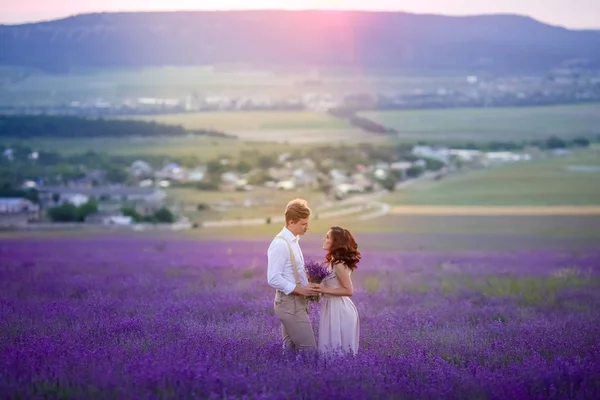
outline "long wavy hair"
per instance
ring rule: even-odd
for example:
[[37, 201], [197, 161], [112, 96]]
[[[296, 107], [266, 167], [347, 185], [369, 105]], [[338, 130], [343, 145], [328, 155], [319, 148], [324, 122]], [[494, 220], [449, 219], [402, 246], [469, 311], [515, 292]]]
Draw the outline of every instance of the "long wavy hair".
[[325, 258], [327, 263], [333, 265], [339, 262], [342, 262], [352, 271], [356, 269], [357, 265], [361, 258], [361, 254], [358, 250], [358, 245], [354, 237], [348, 230], [338, 226], [332, 226], [330, 229], [331, 245]]

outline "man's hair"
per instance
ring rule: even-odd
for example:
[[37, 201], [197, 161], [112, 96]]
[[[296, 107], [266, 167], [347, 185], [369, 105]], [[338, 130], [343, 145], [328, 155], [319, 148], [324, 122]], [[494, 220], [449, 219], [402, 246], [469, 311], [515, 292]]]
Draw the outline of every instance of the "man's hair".
[[286, 207], [285, 212], [285, 220], [286, 224], [291, 221], [296, 222], [301, 219], [306, 219], [310, 217], [311, 211], [306, 200], [298, 198], [289, 202]]

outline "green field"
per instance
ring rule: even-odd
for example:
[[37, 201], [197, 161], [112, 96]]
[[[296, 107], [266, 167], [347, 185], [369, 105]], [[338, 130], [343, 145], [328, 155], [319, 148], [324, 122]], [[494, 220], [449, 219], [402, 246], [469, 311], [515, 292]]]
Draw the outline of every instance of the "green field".
[[273, 111], [269, 112], [243, 111], [224, 111], [222, 112], [206, 112], [160, 115], [150, 116], [134, 116], [125, 118], [175, 125], [180, 125], [188, 129], [213, 129], [221, 131], [230, 132], [253, 130], [278, 130], [331, 129], [341, 129], [350, 127], [345, 121], [334, 118], [328, 115], [314, 112], [294, 111]]
[[[517, 216], [474, 216], [470, 217], [454, 216], [407, 216], [389, 215], [385, 217], [367, 221], [358, 221], [353, 217], [311, 221], [309, 231], [302, 239], [305, 247], [309, 241], [319, 242], [331, 226], [340, 225], [350, 230], [358, 239], [361, 252], [370, 252], [379, 250], [432, 251], [470, 250], [470, 251], [533, 249], [542, 247], [549, 248], [567, 248], [575, 249], [589, 247], [597, 247], [600, 236], [600, 216]], [[203, 228], [180, 233], [180, 236], [211, 240], [243, 239], [268, 241], [282, 227], [278, 224], [267, 225], [217, 228]], [[368, 243], [363, 239], [368, 238]]]
[[0, 106], [29, 105], [53, 105], [101, 98], [106, 101], [117, 101], [126, 98], [150, 97], [183, 98], [194, 93], [203, 96], [246, 96], [251, 95], [283, 98], [309, 93], [327, 93], [335, 95], [386, 90], [432, 90], [441, 87], [459, 88], [467, 85], [464, 75], [453, 73], [429, 73], [421, 71], [418, 76], [413, 72], [399, 72], [395, 74], [360, 71], [349, 72], [325, 70], [281, 71], [203, 67], [170, 67], [131, 69], [74, 70], [67, 74], [51, 74], [30, 68], [20, 68], [0, 66]]
[[[176, 138], [159, 137], [155, 138], [127, 138], [51, 139], [30, 139], [24, 140], [6, 139], [0, 140], [2, 144], [11, 145], [20, 144], [32, 147], [37, 150], [54, 151], [67, 155], [91, 151], [107, 153], [113, 155], [155, 156], [178, 157], [193, 156], [204, 162], [223, 156], [236, 157], [243, 152], [251, 152], [255, 154], [278, 154], [290, 151], [290, 145], [285, 143], [272, 143], [250, 142], [229, 139], [198, 137], [190, 137]], [[307, 144], [295, 144], [293, 149], [307, 149], [313, 145]]]
[[568, 156], [550, 158], [528, 162], [498, 166], [487, 169], [452, 175], [440, 181], [426, 181], [388, 195], [384, 200], [392, 204], [462, 206], [537, 206], [600, 205], [600, 171], [584, 172], [569, 171], [568, 166], [593, 166], [600, 167], [600, 151], [596, 148], [591, 150], [575, 152]]
[[303, 143], [358, 141], [370, 140], [374, 135], [351, 127], [347, 122], [324, 113], [301, 111], [224, 111], [220, 112], [204, 112], [146, 116], [133, 116], [124, 118], [175, 125], [180, 125], [190, 130], [201, 129], [211, 129], [236, 135], [239, 139], [249, 141], [257, 141]]
[[[440, 251], [447, 253], [454, 251], [512, 251], [525, 250], [529, 251], [541, 248], [574, 251], [583, 251], [587, 248], [597, 248], [600, 240], [600, 216], [474, 216], [470, 217], [456, 216], [409, 216], [389, 215], [384, 218], [367, 221], [358, 221], [352, 217], [312, 221], [308, 232], [302, 240], [304, 249], [317, 249], [324, 235], [332, 225], [340, 225], [348, 229], [355, 235], [361, 252], [387, 251], [397, 251], [418, 252]], [[42, 237], [55, 239], [61, 237], [93, 237], [121, 235], [145, 237], [153, 237], [160, 241], [184, 239], [203, 240], [246, 240], [259, 241], [267, 244], [281, 228], [281, 224], [275, 223], [270, 225], [212, 228], [201, 228], [185, 231], [154, 231], [117, 233], [113, 230], [101, 229], [42, 231], [0, 231], [0, 239]]]
[[396, 129], [400, 140], [414, 141], [418, 140], [443, 142], [492, 141], [518, 141], [532, 139], [544, 139], [551, 135], [556, 135], [564, 139], [580, 136], [591, 137], [600, 135], [600, 103], [593, 104], [538, 107], [471, 109], [460, 109], [365, 112], [359, 114], [388, 127]]

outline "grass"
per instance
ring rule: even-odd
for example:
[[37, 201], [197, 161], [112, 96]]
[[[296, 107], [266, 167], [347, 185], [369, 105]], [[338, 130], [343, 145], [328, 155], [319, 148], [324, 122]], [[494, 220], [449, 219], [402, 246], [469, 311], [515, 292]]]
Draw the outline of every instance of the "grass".
[[396, 129], [400, 140], [448, 141], [489, 141], [493, 140], [506, 141], [546, 138], [553, 134], [565, 139], [581, 136], [595, 136], [600, 134], [600, 103], [579, 105], [568, 105], [541, 107], [458, 109], [401, 111], [376, 111], [359, 113], [363, 116], [389, 127]]
[[511, 164], [450, 176], [440, 181], [428, 181], [411, 186], [410, 189], [398, 191], [387, 196], [384, 200], [392, 204], [413, 205], [474, 206], [569, 206], [600, 205], [600, 185], [595, 184], [600, 176], [600, 172], [583, 172], [571, 171], [566, 168], [575, 165], [600, 166], [600, 152], [596, 149], [587, 151], [575, 152], [569, 156], [548, 158], [536, 161], [516, 164]]
[[[265, 188], [257, 188], [250, 192], [231, 192], [203, 191], [187, 188], [175, 188], [167, 190], [168, 197], [185, 207], [187, 216], [195, 222], [210, 220], [249, 219], [281, 216], [287, 202], [295, 198], [305, 198], [314, 210], [318, 213], [318, 205], [324, 201], [322, 192], [305, 190], [282, 191]], [[204, 203], [213, 207], [221, 203], [230, 203], [230, 206], [222, 211], [209, 210], [205, 211], [197, 211], [196, 206], [200, 203]]]
[[598, 285], [597, 281], [589, 276], [570, 275], [566, 276], [519, 276], [508, 274], [510, 275], [493, 275], [475, 279], [467, 276], [461, 276], [441, 275], [439, 287], [444, 294], [455, 293], [462, 289], [474, 290], [488, 297], [503, 298], [510, 298], [515, 300], [521, 305], [528, 306], [551, 305], [556, 301], [556, 295], [564, 290]]
[[[331, 226], [340, 225], [350, 230], [355, 236], [359, 244], [360, 251], [403, 252], [425, 252], [438, 251], [450, 254], [457, 251], [511, 251], [545, 249], [567, 250], [574, 252], [584, 252], [590, 248], [597, 248], [600, 241], [600, 216], [475, 216], [471, 217], [459, 216], [414, 216], [388, 215], [382, 218], [365, 221], [358, 221], [353, 217], [343, 217], [325, 220], [319, 219], [311, 221], [309, 231], [302, 240], [305, 248], [320, 248], [320, 243], [324, 235]], [[185, 239], [204, 240], [234, 240], [269, 241], [281, 228], [281, 224], [275, 223], [269, 225], [210, 228], [201, 228], [188, 231], [171, 232], [159, 231], [137, 232], [125, 231], [121, 233], [105, 229], [25, 231], [0, 231], [0, 239], [19, 238], [83, 238], [121, 235], [155, 239], [165, 241]], [[375, 279], [369, 283], [372, 290], [377, 290], [377, 283]]]

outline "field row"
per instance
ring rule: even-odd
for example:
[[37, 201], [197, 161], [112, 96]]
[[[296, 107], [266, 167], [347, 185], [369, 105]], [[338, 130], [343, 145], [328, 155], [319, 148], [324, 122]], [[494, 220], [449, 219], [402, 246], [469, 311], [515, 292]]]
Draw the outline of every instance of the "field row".
[[[458, 142], [505, 141], [517, 141], [539, 139], [544, 139], [552, 135], [567, 139], [579, 136], [592, 137], [600, 135], [600, 104], [564, 106], [478, 109], [456, 109], [401, 111], [382, 111], [366, 112], [359, 114], [399, 132], [395, 139], [406, 141]], [[211, 128], [235, 134], [246, 140], [304, 142], [318, 142], [326, 138], [333, 141], [351, 140], [356, 141], [368, 141], [379, 137], [375, 134], [361, 131], [340, 120], [323, 113], [296, 111], [280, 112], [213, 112], [133, 117], [142, 120], [181, 125], [189, 129]]]
[[[380, 251], [371, 243], [401, 243], [406, 237], [391, 234], [359, 235], [363, 257], [352, 277], [355, 289], [352, 297], [360, 316], [360, 340], [358, 356], [329, 361], [317, 356], [282, 357], [280, 325], [273, 313], [273, 290], [265, 281], [265, 253], [269, 240], [236, 241], [230, 238], [222, 241], [168, 240], [157, 238], [94, 237], [73, 239], [0, 241], [0, 254], [4, 260], [0, 280], [0, 302], [2, 306], [0, 388], [18, 398], [213, 398], [284, 399], [293, 394], [306, 399], [338, 398], [351, 399], [381, 398], [434, 399], [477, 398], [498, 399], [596, 398], [600, 395], [597, 339], [600, 334], [597, 310], [600, 306], [600, 254], [597, 248], [583, 251], [548, 250], [481, 251], [479, 235], [471, 236], [472, 251], [456, 253]], [[322, 259], [323, 253], [317, 242], [303, 242], [305, 259]], [[310, 319], [318, 339], [320, 304], [310, 304]], [[517, 235], [510, 239], [522, 245], [523, 238]], [[441, 240], [435, 235], [428, 238], [433, 242]]]

